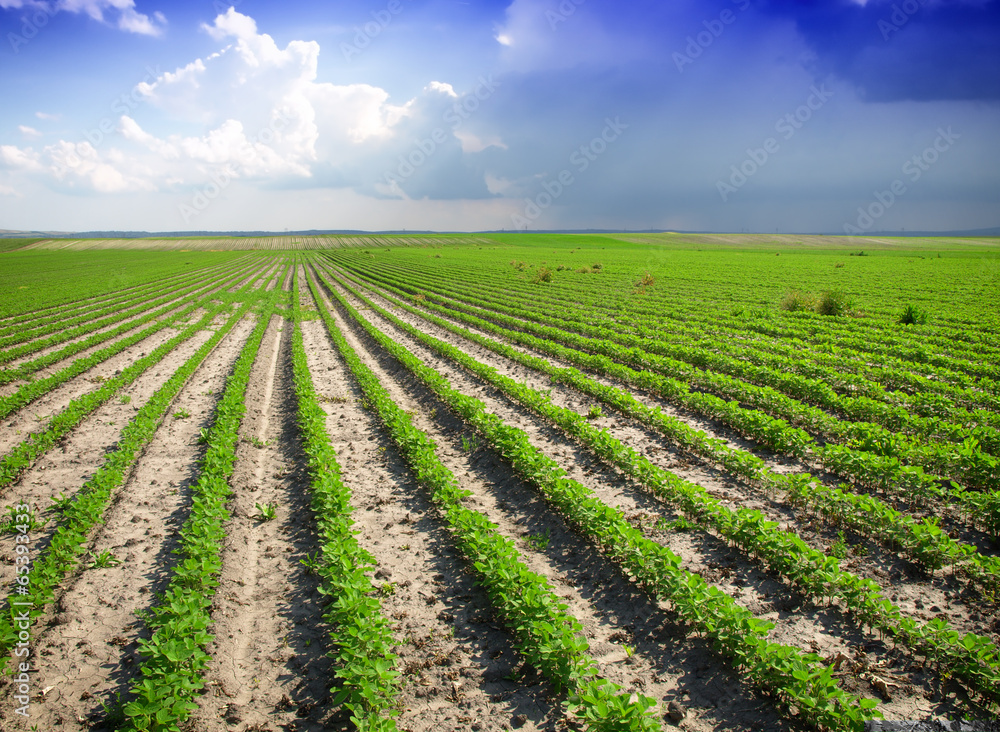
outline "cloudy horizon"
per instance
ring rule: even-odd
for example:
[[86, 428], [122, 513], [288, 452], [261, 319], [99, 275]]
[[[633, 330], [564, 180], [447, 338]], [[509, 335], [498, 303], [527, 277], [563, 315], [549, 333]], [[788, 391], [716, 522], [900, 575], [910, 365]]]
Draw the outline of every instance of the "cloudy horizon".
[[281, 4], [107, 0], [0, 0], [4, 107], [0, 115], [0, 230], [358, 230], [637, 229], [868, 232], [992, 229], [1000, 220], [1000, 0], [842, 0], [808, 6], [783, 0], [613, 4], [596, 0], [522, 0], [476, 3], [406, 0], [325, 4], [298, 1]]

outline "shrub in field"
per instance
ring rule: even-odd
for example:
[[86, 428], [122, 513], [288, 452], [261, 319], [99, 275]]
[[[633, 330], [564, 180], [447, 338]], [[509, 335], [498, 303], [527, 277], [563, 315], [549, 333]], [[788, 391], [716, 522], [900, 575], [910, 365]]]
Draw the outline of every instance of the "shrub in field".
[[636, 281], [635, 286], [639, 289], [643, 291], [655, 284], [655, 278], [648, 271], [643, 274], [643, 276]]
[[813, 309], [814, 305], [814, 299], [809, 295], [796, 290], [788, 290], [780, 303], [780, 308], [785, 311], [794, 312], [809, 310]]
[[816, 305], [816, 312], [822, 315], [839, 316], [847, 314], [850, 310], [853, 304], [852, 300], [842, 292], [833, 290], [822, 293]]
[[926, 324], [928, 320], [928, 312], [911, 303], [905, 306], [898, 320], [899, 324]]
[[552, 282], [554, 277], [554, 271], [545, 266], [540, 266], [535, 275], [532, 281], [535, 283], [547, 282]]

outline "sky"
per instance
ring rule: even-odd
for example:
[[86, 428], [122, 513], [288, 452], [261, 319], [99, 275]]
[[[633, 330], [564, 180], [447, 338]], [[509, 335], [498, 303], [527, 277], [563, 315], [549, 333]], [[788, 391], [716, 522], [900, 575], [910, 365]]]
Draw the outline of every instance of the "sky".
[[120, 230], [193, 231], [343, 229], [448, 231], [582, 229], [856, 233], [965, 230], [1000, 226], [1000, 0], [685, 0], [618, 2], [607, 0], [286, 0], [279, 4], [245, 0], [0, 0], [0, 229], [52, 231]]

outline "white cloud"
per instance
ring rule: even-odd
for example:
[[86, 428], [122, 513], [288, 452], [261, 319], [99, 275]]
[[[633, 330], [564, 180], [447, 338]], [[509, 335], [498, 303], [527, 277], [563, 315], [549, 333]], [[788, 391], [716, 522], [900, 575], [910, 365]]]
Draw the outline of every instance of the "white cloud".
[[40, 111], [36, 111], [35, 115], [38, 119], [50, 121], [55, 121], [60, 119], [61, 115], [57, 114], [52, 114]]
[[155, 12], [153, 19], [142, 13], [137, 12], [134, 0], [58, 0], [51, 2], [44, 0], [0, 0], [0, 9], [31, 9], [53, 15], [59, 12], [68, 12], [76, 14], [84, 14], [99, 22], [109, 23], [104, 14], [117, 16], [116, 27], [127, 32], [155, 36], [160, 35], [168, 22], [162, 12]]
[[23, 125], [19, 125], [18, 129], [25, 137], [32, 138], [37, 138], [42, 136], [41, 132], [29, 126]]
[[0, 196], [22, 197], [22, 194], [13, 188], [6, 185], [0, 184]]
[[0, 145], [0, 166], [8, 169], [24, 171], [34, 171], [41, 170], [41, 166], [38, 159], [38, 155], [31, 147], [23, 149], [10, 145]]
[[[454, 128], [446, 114], [462, 97], [450, 83], [431, 80], [415, 98], [394, 104], [386, 90], [366, 83], [334, 84], [317, 80], [319, 43], [294, 39], [282, 48], [250, 18], [231, 8], [202, 29], [225, 46], [218, 51], [136, 85], [135, 94], [147, 103], [119, 118], [115, 132], [82, 143], [64, 140], [37, 150], [7, 145], [0, 154], [0, 165], [47, 181], [59, 189], [105, 193], [156, 191], [174, 193], [193, 190], [221, 177], [242, 182], [243, 187], [321, 187], [352, 188], [362, 193], [403, 198], [402, 189], [415, 198], [474, 198], [488, 195], [482, 173], [463, 156], [505, 144], [487, 131]], [[400, 155], [411, 155], [415, 145], [435, 135], [435, 153], [413, 178], [380, 192], [375, 185], [386, 181], [386, 172], [397, 170]], [[183, 134], [168, 131], [179, 123], [188, 128]]]

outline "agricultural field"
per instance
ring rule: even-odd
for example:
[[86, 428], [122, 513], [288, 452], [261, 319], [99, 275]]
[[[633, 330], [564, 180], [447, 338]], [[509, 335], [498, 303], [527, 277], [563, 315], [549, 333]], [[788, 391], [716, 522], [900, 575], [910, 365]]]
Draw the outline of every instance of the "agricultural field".
[[997, 719], [1000, 697], [1000, 241], [756, 236], [483, 234], [463, 236], [158, 240], [124, 248], [30, 242], [0, 254], [0, 548], [4, 611], [0, 615], [0, 730], [442, 730], [740, 730], [863, 730], [869, 720]]

